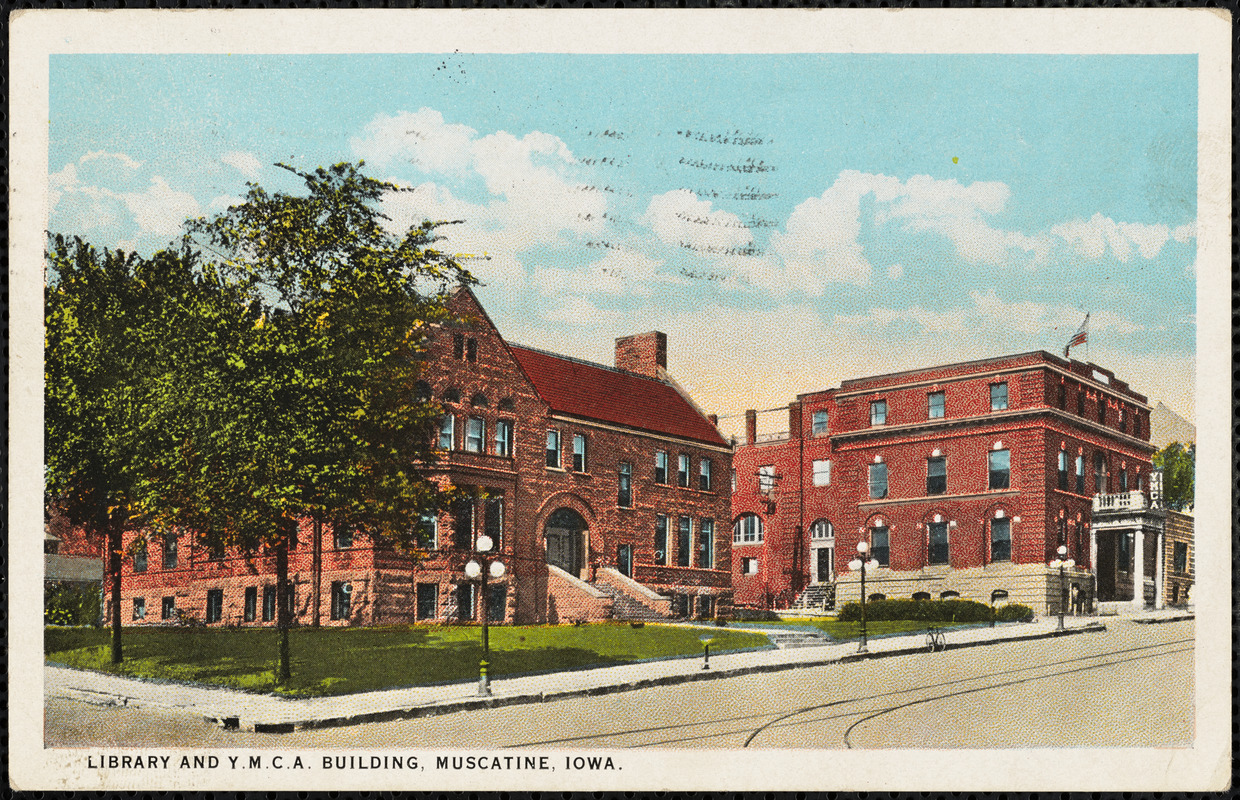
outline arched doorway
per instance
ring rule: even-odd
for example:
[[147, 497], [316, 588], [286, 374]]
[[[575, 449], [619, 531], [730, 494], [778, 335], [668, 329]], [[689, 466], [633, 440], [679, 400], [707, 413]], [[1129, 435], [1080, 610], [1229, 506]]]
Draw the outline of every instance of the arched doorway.
[[579, 513], [570, 508], [562, 507], [550, 514], [545, 524], [546, 557], [548, 563], [564, 570], [575, 577], [580, 576], [584, 566], [584, 533], [586, 529], [586, 523]]

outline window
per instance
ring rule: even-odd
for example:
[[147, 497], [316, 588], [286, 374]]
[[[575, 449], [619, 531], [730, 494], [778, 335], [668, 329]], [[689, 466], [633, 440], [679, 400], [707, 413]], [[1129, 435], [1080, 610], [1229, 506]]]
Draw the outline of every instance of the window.
[[494, 452], [496, 456], [509, 457], [512, 455], [513, 433], [513, 422], [506, 420], [499, 420], [495, 423], [494, 436]]
[[144, 620], [146, 615], [145, 603], [145, 599], [135, 597], [133, 599], [132, 620]]
[[811, 539], [818, 540], [833, 539], [833, 527], [829, 521], [820, 519], [816, 521], [811, 525], [810, 530]]
[[873, 559], [878, 562], [879, 566], [889, 566], [890, 548], [889, 528], [885, 526], [871, 527], [871, 532], [870, 554]]
[[691, 566], [692, 539], [692, 522], [690, 517], [685, 516], [681, 516], [678, 521], [677, 562], [678, 566]]
[[471, 417], [467, 420], [465, 449], [469, 452], [478, 453], [482, 453], [484, 448], [485, 432], [485, 423], [483, 419], [475, 417]]
[[688, 454], [680, 454], [678, 457], [678, 486], [686, 489], [689, 485], [689, 472], [690, 460]]
[[731, 491], [734, 495], [737, 489], [736, 470], [731, 468], [730, 473], [730, 481]]
[[656, 564], [660, 564], [664, 565], [668, 563], [667, 553], [668, 541], [668, 524], [666, 515], [658, 514], [656, 517], [656, 522], [654, 546], [655, 550], [654, 556]]
[[1118, 425], [1120, 432], [1127, 433], [1127, 424], [1128, 426], [1127, 417], [1124, 407], [1120, 406], [1117, 411], [1118, 417]]
[[459, 403], [461, 395], [459, 390], [454, 387], [450, 387], [444, 391], [443, 401], [449, 403]]
[[1100, 451], [1096, 451], [1094, 455], [1094, 464], [1095, 492], [1101, 494], [1107, 493], [1108, 476], [1105, 455]]
[[339, 550], [353, 547], [353, 532], [350, 527], [343, 525], [338, 525], [333, 527], [333, 548]]
[[1076, 415], [1083, 417], [1085, 414], [1085, 392], [1083, 387], [1078, 387], [1076, 398], [1077, 399], [1076, 408], [1077, 406]]
[[462, 498], [453, 502], [451, 510], [453, 519], [453, 546], [458, 549], [467, 550], [472, 550], [473, 546], [474, 514], [474, 501], [469, 498]]
[[1077, 494], [1084, 494], [1085, 489], [1084, 468], [1084, 462], [1083, 455], [1078, 453], [1075, 460], [1075, 489]]
[[826, 486], [830, 484], [831, 478], [831, 464], [830, 460], [814, 460], [812, 463], [812, 486]]
[[491, 585], [487, 587], [486, 609], [487, 621], [491, 623], [501, 623], [506, 619], [507, 601], [507, 585]]
[[349, 620], [350, 614], [352, 584], [345, 582], [336, 581], [331, 583], [331, 602], [330, 619], [335, 620]]
[[458, 619], [465, 620], [471, 620], [475, 619], [474, 584], [467, 582], [458, 585], [456, 591], [457, 609]]
[[812, 413], [812, 425], [811, 432], [813, 436], [823, 436], [828, 434], [828, 412], [825, 410], [819, 410]]
[[418, 546], [424, 549], [431, 550], [437, 549], [438, 543], [438, 514], [434, 512], [427, 512], [420, 515], [417, 525], [416, 533]]
[[166, 570], [172, 569], [176, 569], [178, 564], [178, 535], [170, 534], [163, 537], [162, 568]]
[[560, 465], [560, 435], [558, 430], [548, 430], [546, 442], [546, 467], [553, 468], [559, 469]]
[[933, 419], [943, 418], [945, 415], [945, 392], [932, 392], [927, 395], [928, 407], [927, 414], [928, 418]]
[[205, 619], [206, 623], [220, 622], [222, 618], [223, 602], [223, 591], [220, 589], [212, 589], [207, 592], [206, 598]]
[[618, 465], [617, 504], [619, 507], [626, 508], [632, 507], [632, 465], [628, 462], [622, 462]]
[[430, 385], [427, 381], [420, 380], [415, 384], [414, 395], [415, 400], [419, 402], [425, 402], [430, 400], [432, 395], [432, 390]]
[[257, 587], [246, 587], [244, 595], [244, 603], [243, 618], [245, 622], [255, 622], [257, 614]]
[[886, 464], [881, 462], [869, 465], [868, 469], [869, 473], [868, 477], [869, 493], [870, 498], [875, 499], [879, 499], [887, 497], [888, 491], [888, 470]]
[[134, 551], [132, 556], [133, 572], [140, 573], [147, 571], [148, 562], [146, 544], [144, 543], [139, 547], [141, 548]]
[[275, 586], [265, 586], [263, 590], [263, 598], [262, 621], [268, 622], [273, 621], [276, 615], [276, 604], [277, 592]]
[[617, 550], [617, 563], [619, 572], [627, 577], [632, 577], [633, 571], [633, 544], [619, 544]]
[[765, 495], [769, 495], [773, 493], [775, 486], [774, 465], [765, 465], [758, 468], [758, 478], [759, 492]]
[[478, 392], [473, 395], [470, 400], [470, 406], [478, 408], [485, 408], [489, 406], [489, 401], [486, 395], [482, 392]]
[[742, 560], [743, 574], [748, 575], [757, 575], [759, 570], [758, 558], [746, 558]]
[[477, 358], [477, 342], [475, 338], [469, 337], [466, 343], [466, 357], [469, 362], [476, 362]]
[[996, 518], [991, 521], [991, 561], [1009, 561], [1011, 557], [1011, 537], [1010, 520], [1004, 516], [1003, 518]]
[[573, 471], [583, 473], [587, 471], [587, 443], [585, 435], [581, 434], [574, 434], [573, 439]]
[[435, 619], [438, 614], [438, 583], [418, 583], [416, 588], [417, 620]]
[[763, 539], [763, 523], [758, 516], [750, 514], [740, 516], [734, 525], [733, 540], [734, 544], [748, 544], [761, 543]]
[[1097, 409], [1098, 413], [1098, 424], [1106, 424], [1106, 400], [1100, 393], [1098, 396], [1098, 405]]
[[704, 568], [714, 568], [714, 519], [701, 519], [699, 526], [699, 546], [698, 551], [699, 557], [698, 566]]
[[[496, 551], [500, 550], [503, 539], [504, 501], [503, 496], [494, 496], [484, 499], [484, 509], [483, 532], [493, 541], [493, 549]], [[497, 494], [500, 490], [490, 490]]]
[[455, 359], [459, 360], [463, 358], [464, 352], [464, 335], [460, 333], [453, 333], [453, 355]]
[[870, 402], [870, 422], [871, 426], [879, 426], [886, 424], [887, 414], [887, 404], [885, 400], [879, 400]]
[[926, 494], [931, 495], [945, 494], [947, 490], [947, 479], [946, 458], [942, 456], [931, 456], [927, 460]]
[[949, 552], [948, 522], [931, 522], [929, 526], [929, 564], [950, 564]]
[[1057, 394], [1057, 404], [1059, 408], [1066, 410], [1066, 387], [1062, 380], [1058, 387]]
[[1058, 454], [1058, 460], [1057, 464], [1058, 474], [1058, 488], [1065, 491], [1068, 490], [1068, 457], [1065, 449], [1061, 449]]
[[990, 406], [992, 411], [1005, 410], [1008, 408], [1008, 383], [998, 383], [990, 385], [989, 389], [990, 393]]
[[1010, 489], [1010, 450], [993, 450], [988, 453], [988, 489]]
[[704, 458], [700, 460], [699, 469], [699, 490], [704, 491], [710, 491], [712, 488], [712, 474], [713, 464], [711, 460]]
[[1173, 572], [1180, 574], [1186, 574], [1188, 571], [1188, 546], [1187, 542], [1173, 542]]
[[1126, 469], [1121, 469], [1119, 476], [1119, 488], [1120, 492], [1127, 492], [1129, 488], [1128, 483], [1128, 474]]
[[176, 614], [175, 597], [170, 596], [166, 596], [161, 599], [161, 620], [171, 620]]
[[654, 479], [655, 483], [664, 484], [668, 483], [668, 454], [664, 451], [655, 451]]
[[454, 448], [455, 419], [453, 414], [449, 413], [441, 417], [438, 441], [438, 449], [450, 451]]

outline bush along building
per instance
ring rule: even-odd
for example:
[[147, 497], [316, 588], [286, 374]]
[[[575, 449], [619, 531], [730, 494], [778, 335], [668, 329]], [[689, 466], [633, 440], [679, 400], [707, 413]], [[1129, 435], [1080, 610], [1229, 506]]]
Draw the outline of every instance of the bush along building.
[[[1089, 610], [1098, 602], [1142, 605], [1181, 601], [1192, 574], [1182, 535], [1169, 536], [1155, 491], [1152, 500], [1148, 401], [1105, 368], [1041, 351], [844, 381], [838, 388], [804, 394], [788, 405], [787, 431], [759, 436], [756, 411], [747, 412], [744, 439], [736, 449], [733, 503], [733, 578], [736, 605], [769, 607], [825, 607], [860, 597], [859, 574], [847, 570], [862, 540], [879, 567], [866, 573], [867, 596], [922, 599], [959, 596], [988, 603], [996, 590], [1042, 613], [1056, 613], [1061, 606]], [[1074, 565], [1063, 572], [1049, 566], [1062, 545]], [[1167, 559], [1183, 576], [1167, 581]]]
[[[419, 520], [424, 548], [414, 556], [376, 545], [362, 531], [334, 530], [303, 523], [289, 559], [295, 624], [351, 625], [475, 621], [485, 612], [491, 622], [541, 623], [710, 616], [731, 599], [730, 495], [726, 481], [732, 462], [732, 447], [666, 371], [667, 336], [653, 332], [617, 339], [614, 368], [505, 342], [470, 290], [459, 289], [450, 309], [467, 324], [439, 328], [429, 347], [425, 377], [416, 391], [444, 409], [434, 435], [441, 458], [415, 467], [461, 492], [461, 500]], [[276, 608], [274, 556], [203, 552], [184, 534], [130, 548], [124, 567], [122, 605], [131, 623], [169, 623], [186, 617], [206, 624], [273, 625]], [[488, 579], [486, 599], [464, 570], [484, 534], [494, 543], [484, 560], [504, 563], [503, 575]]]

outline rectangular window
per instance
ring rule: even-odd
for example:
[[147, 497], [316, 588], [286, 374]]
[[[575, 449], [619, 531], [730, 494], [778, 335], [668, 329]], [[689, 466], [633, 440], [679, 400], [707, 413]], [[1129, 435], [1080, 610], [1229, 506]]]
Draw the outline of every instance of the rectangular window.
[[496, 456], [509, 457], [512, 455], [513, 431], [513, 422], [506, 420], [499, 420], [495, 423], [494, 442], [494, 452]]
[[1121, 469], [1119, 476], [1119, 492], [1127, 492], [1129, 488], [1128, 475], [1126, 469]]
[[813, 436], [824, 436], [828, 434], [828, 412], [825, 410], [819, 410], [812, 413], [812, 425], [811, 432]]
[[548, 430], [546, 442], [546, 466], [550, 468], [559, 468], [561, 463], [560, 454], [560, 433], [556, 430]]
[[990, 406], [992, 411], [1005, 410], [1008, 408], [1008, 383], [998, 383], [990, 385], [989, 389], [990, 393]]
[[681, 516], [678, 521], [677, 562], [678, 566], [691, 566], [692, 539], [692, 525], [691, 518], [686, 516]]
[[714, 568], [714, 519], [701, 519], [699, 527], [699, 546], [698, 550], [699, 556], [698, 566], [704, 568]]
[[335, 620], [348, 620], [350, 616], [351, 583], [337, 581], [331, 583], [331, 600], [330, 619]]
[[467, 420], [465, 449], [469, 452], [478, 453], [482, 453], [484, 448], [485, 434], [485, 423], [483, 419], [475, 417], [471, 417]]
[[207, 591], [205, 614], [205, 621], [208, 623], [220, 622], [222, 618], [223, 602], [223, 593], [221, 589], [212, 589]]
[[453, 546], [458, 549], [465, 550], [472, 550], [473, 546], [474, 514], [474, 501], [469, 498], [461, 498], [452, 503], [453, 529]]
[[1108, 474], [1106, 460], [1104, 454], [1100, 451], [1096, 451], [1094, 457], [1095, 485], [1095, 493], [1104, 494], [1108, 492]]
[[503, 623], [506, 617], [507, 601], [507, 585], [488, 585], [487, 590], [486, 610], [488, 623]]
[[454, 441], [455, 419], [453, 414], [449, 413], [441, 417], [438, 441], [438, 449], [450, 451], [454, 449]]
[[1010, 450], [996, 450], [988, 452], [988, 489], [1010, 489]]
[[871, 426], [880, 426], [886, 424], [887, 416], [887, 404], [885, 400], [879, 400], [870, 402], [870, 422]]
[[438, 514], [434, 512], [428, 512], [420, 515], [417, 525], [417, 543], [420, 548], [430, 550], [438, 549]]
[[467, 582], [458, 585], [456, 593], [458, 619], [465, 620], [474, 620], [476, 616], [475, 611], [475, 586], [471, 583]]
[[946, 458], [941, 456], [927, 458], [927, 465], [926, 490], [927, 495], [945, 494], [947, 490], [947, 479]]
[[587, 472], [587, 444], [586, 437], [582, 434], [575, 434], [573, 437], [573, 471], [578, 472]]
[[418, 620], [436, 619], [438, 609], [438, 583], [417, 583], [416, 596], [417, 607], [416, 611]]
[[668, 483], [668, 454], [664, 451], [655, 451], [654, 482], [660, 484], [664, 484]]
[[888, 493], [888, 471], [886, 463], [877, 463], [869, 465], [869, 474], [868, 478], [869, 490], [869, 495], [871, 499], [879, 499], [886, 498]]
[[503, 537], [504, 511], [504, 500], [502, 496], [495, 496], [484, 499], [484, 534], [493, 540], [493, 551], [499, 551], [502, 545]]
[[734, 495], [737, 489], [737, 478], [735, 469], [730, 469], [730, 483], [731, 491]]
[[244, 601], [243, 618], [245, 622], [255, 622], [257, 614], [257, 587], [246, 587], [244, 595]]
[[711, 460], [704, 458], [699, 462], [699, 490], [704, 491], [710, 491], [712, 488], [712, 471], [713, 465]]
[[1179, 574], [1186, 574], [1188, 570], [1188, 544], [1185, 542], [1173, 542], [1173, 571]]
[[1062, 380], [1058, 387], [1057, 398], [1057, 404], [1059, 408], [1066, 410], [1066, 387]]
[[1083, 417], [1085, 414], [1085, 391], [1083, 387], [1078, 387], [1077, 396], [1077, 408], [1076, 415]]
[[454, 358], [459, 360], [463, 358], [464, 354], [464, 335], [460, 333], [453, 333], [453, 354]]
[[773, 493], [775, 487], [774, 466], [772, 465], [759, 466], [758, 474], [759, 493], [766, 495]]
[[1077, 494], [1084, 494], [1085, 489], [1084, 466], [1083, 455], [1078, 454], [1075, 460], [1075, 488]]
[[656, 517], [656, 524], [654, 545], [655, 551], [655, 563], [665, 565], [668, 563], [667, 553], [668, 539], [668, 523], [666, 515], [658, 514]]
[[619, 544], [617, 550], [617, 558], [618, 570], [627, 577], [632, 577], [633, 571], [633, 544]]
[[950, 564], [949, 552], [948, 522], [929, 523], [929, 558], [930, 564]]
[[147, 549], [147, 545], [144, 543], [141, 548], [134, 551], [132, 557], [133, 573], [141, 573], [146, 571], [148, 566]]
[[628, 462], [622, 462], [618, 465], [617, 504], [619, 507], [626, 508], [632, 507], [632, 465]]
[[1098, 408], [1097, 406], [1098, 413], [1097, 417], [1098, 419], [1098, 423], [1105, 425], [1106, 421], [1106, 400], [1100, 393], [1098, 396]]
[[333, 526], [333, 548], [339, 550], [353, 547], [353, 532], [350, 527], [343, 525]]
[[178, 536], [170, 534], [163, 538], [162, 568], [166, 570], [176, 569], [178, 564]]
[[263, 589], [263, 598], [262, 621], [269, 622], [274, 620], [276, 615], [276, 600], [277, 594], [275, 586], [265, 586]]
[[475, 338], [469, 337], [466, 343], [466, 357], [469, 362], [476, 362], [477, 358], [477, 342]]
[[689, 487], [689, 474], [690, 460], [688, 454], [680, 454], [678, 457], [678, 486], [684, 488]]
[[1127, 421], [1127, 416], [1124, 409], [1121, 405], [1117, 410], [1118, 418], [1118, 426], [1121, 433], [1127, 433], [1128, 422]]
[[745, 558], [743, 561], [743, 574], [748, 575], [757, 575], [759, 570], [758, 558]]
[[145, 598], [133, 598], [132, 620], [144, 620], [146, 615], [145, 602]]
[[890, 549], [889, 528], [885, 526], [871, 528], [871, 535], [870, 556], [881, 566], [889, 566], [890, 560]]
[[830, 485], [831, 477], [831, 460], [814, 460], [812, 463], [812, 482], [813, 486], [825, 486]]
[[1010, 520], [1006, 518], [996, 518], [991, 521], [991, 561], [1011, 561], [1011, 537]]
[[168, 596], [161, 598], [161, 620], [170, 620], [175, 616], [176, 612], [175, 597]]
[[932, 392], [927, 395], [928, 403], [928, 418], [933, 419], [943, 418], [945, 415], [945, 392]]
[[1068, 458], [1066, 450], [1061, 449], [1058, 454], [1057, 471], [1058, 469], [1058, 489], [1068, 491]]

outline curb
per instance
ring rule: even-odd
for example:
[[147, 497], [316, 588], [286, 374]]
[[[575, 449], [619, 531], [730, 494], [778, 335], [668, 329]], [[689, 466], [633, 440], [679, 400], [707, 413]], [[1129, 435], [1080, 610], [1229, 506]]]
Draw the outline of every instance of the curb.
[[[300, 730], [329, 728], [360, 724], [414, 719], [451, 713], [548, 702], [581, 697], [592, 697], [661, 686], [821, 666], [927, 652], [924, 644], [885, 651], [839, 655], [810, 661], [756, 665], [744, 667], [704, 670], [693, 673], [663, 676], [589, 688], [437, 702], [426, 705], [384, 710], [346, 716], [317, 718], [279, 722], [263, 722], [239, 716], [204, 715], [202, 719], [226, 728], [262, 733], [287, 733]], [[1106, 631], [1106, 624], [1093, 622], [1086, 625], [1028, 635], [1013, 635], [1000, 638], [947, 644], [944, 649], [951, 650], [1022, 641], [1030, 641]]]
[[1132, 622], [1145, 625], [1161, 624], [1191, 620], [1195, 620], [1195, 613], [1186, 613], [1171, 616], [1161, 617], [1132, 618]]

